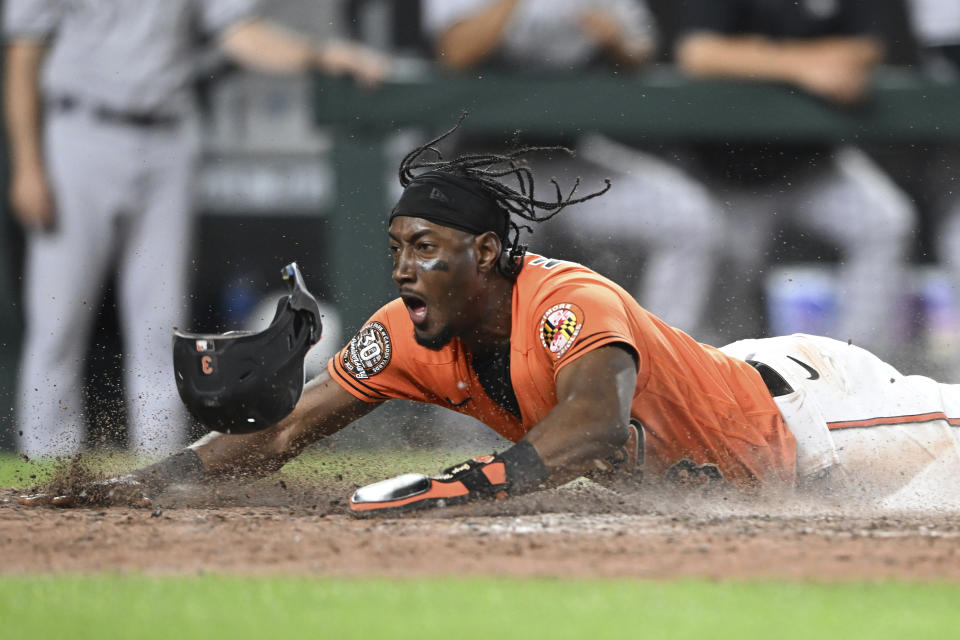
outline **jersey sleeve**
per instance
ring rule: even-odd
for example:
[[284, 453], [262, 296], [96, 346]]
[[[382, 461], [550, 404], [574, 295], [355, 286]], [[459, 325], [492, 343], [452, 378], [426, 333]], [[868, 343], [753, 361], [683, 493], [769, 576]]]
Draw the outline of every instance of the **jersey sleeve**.
[[547, 294], [537, 306], [533, 326], [535, 344], [539, 345], [541, 356], [549, 359], [555, 376], [565, 366], [591, 351], [610, 344], [624, 344], [639, 357], [640, 350], [632, 331], [629, 313], [622, 298], [611, 288], [599, 282], [587, 282], [561, 286]]
[[391, 399], [403, 399], [419, 401], [428, 401], [416, 369], [416, 363], [408, 356], [410, 336], [398, 334], [399, 324], [393, 303], [384, 306], [373, 315], [356, 334], [328, 363], [328, 370], [332, 378], [347, 391], [359, 399], [368, 402], [379, 402]]
[[3, 30], [5, 39], [9, 41], [21, 39], [32, 40], [45, 40], [54, 34], [59, 22], [62, 9], [60, 0], [7, 0], [3, 7]]

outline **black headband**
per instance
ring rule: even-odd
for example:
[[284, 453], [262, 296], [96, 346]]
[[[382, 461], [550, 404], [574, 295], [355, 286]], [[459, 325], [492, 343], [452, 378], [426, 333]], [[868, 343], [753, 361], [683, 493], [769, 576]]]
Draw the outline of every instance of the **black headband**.
[[407, 186], [389, 216], [388, 225], [396, 216], [407, 216], [421, 218], [440, 225], [476, 234], [493, 231], [506, 243], [509, 226], [509, 213], [501, 208], [493, 196], [474, 179], [447, 172], [431, 171], [416, 176]]

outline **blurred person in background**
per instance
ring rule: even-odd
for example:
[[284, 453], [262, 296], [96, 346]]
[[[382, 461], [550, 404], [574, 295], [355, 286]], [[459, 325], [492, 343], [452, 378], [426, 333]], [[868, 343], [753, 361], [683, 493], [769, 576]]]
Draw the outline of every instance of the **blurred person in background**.
[[9, 0], [3, 4], [6, 49], [5, 110], [11, 161], [10, 197], [13, 212], [25, 230], [27, 243], [24, 290], [25, 334], [18, 393], [19, 451], [31, 456], [68, 455], [80, 450], [84, 426], [82, 381], [87, 344], [112, 267], [116, 272], [124, 354], [124, 384], [128, 399], [128, 433], [131, 449], [144, 455], [162, 455], [179, 448], [186, 436], [186, 420], [174, 387], [169, 352], [171, 329], [179, 324], [187, 307], [186, 286], [193, 227], [191, 208], [198, 147], [192, 84], [200, 51], [200, 34], [209, 37], [236, 62], [266, 71], [290, 73], [313, 69], [352, 76], [366, 85], [381, 80], [387, 68], [380, 55], [343, 41], [318, 45], [259, 17], [255, 0], [148, 0], [134, 3], [117, 0]]
[[926, 72], [946, 82], [960, 82], [960, 3], [955, 0], [907, 0], [914, 37], [921, 51], [921, 60]]
[[[702, 185], [667, 160], [596, 133], [586, 132], [575, 143], [578, 156], [557, 155], [530, 161], [540, 175], [553, 175], [570, 184], [579, 175], [586, 184], [609, 175], [614, 186], [606, 197], [583, 203], [583, 217], [563, 219], [533, 249], [546, 245], [563, 246], [562, 254], [584, 260], [632, 290], [637, 300], [671, 324], [704, 340], [710, 329], [703, 316], [711, 293], [723, 232], [722, 212]], [[440, 64], [459, 71], [483, 66], [514, 70], [598, 71], [619, 72], [634, 70], [651, 61], [657, 49], [657, 34], [652, 14], [641, 0], [424, 0], [424, 32], [432, 38]]]
[[[837, 278], [838, 316], [830, 336], [862, 345], [888, 358], [897, 353], [898, 319], [903, 317], [904, 274], [917, 218], [911, 201], [867, 155], [852, 145], [771, 141], [758, 144], [698, 144], [694, 150], [701, 172], [729, 213], [733, 270], [732, 297], [744, 305], [756, 296], [754, 290], [767, 263], [777, 230], [787, 223], [824, 240], [841, 252]], [[884, 43], [873, 33], [876, 16], [886, 3], [839, 0], [689, 0], [678, 7], [678, 33], [674, 55], [681, 70], [693, 76], [737, 79], [784, 84], [799, 88], [841, 109], [865, 100], [871, 73], [884, 56]], [[724, 337], [735, 340], [759, 329], [745, 324], [744, 332]]]
[[[925, 176], [933, 221], [937, 261], [946, 269], [950, 288], [944, 292], [946, 307], [941, 309], [942, 316], [928, 319], [927, 334], [931, 359], [944, 364], [945, 377], [955, 382], [960, 382], [960, 302], [960, 149], [955, 142], [928, 149], [924, 159], [926, 166]], [[942, 83], [960, 84], [960, 3], [955, 0], [909, 0], [908, 4], [914, 37], [919, 48], [923, 72]]]

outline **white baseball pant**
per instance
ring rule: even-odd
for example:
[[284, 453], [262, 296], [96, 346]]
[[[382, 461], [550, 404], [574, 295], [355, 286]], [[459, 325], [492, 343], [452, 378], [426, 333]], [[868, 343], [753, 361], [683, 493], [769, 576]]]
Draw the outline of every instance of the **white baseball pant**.
[[792, 393], [774, 398], [787, 425], [797, 438], [798, 479], [809, 478], [828, 468], [839, 469], [840, 485], [835, 488], [844, 495], [865, 498], [891, 508], [960, 508], [960, 385], [943, 384], [925, 376], [905, 375], [861, 347], [823, 337], [797, 334], [780, 337], [742, 340], [723, 347], [721, 351], [739, 359], [759, 361], [775, 369], [793, 389]]

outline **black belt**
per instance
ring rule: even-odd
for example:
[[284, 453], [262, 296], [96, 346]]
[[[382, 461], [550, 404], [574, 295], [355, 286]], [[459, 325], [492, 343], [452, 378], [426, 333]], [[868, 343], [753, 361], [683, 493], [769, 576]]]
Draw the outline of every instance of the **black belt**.
[[[177, 126], [180, 121], [179, 116], [152, 112], [142, 112], [119, 110], [103, 105], [90, 106], [90, 111], [95, 118], [103, 122], [139, 128], [171, 128]], [[53, 110], [65, 113], [75, 110], [81, 106], [80, 100], [72, 96], [63, 96], [47, 100], [48, 106]]]
[[791, 385], [775, 370], [767, 364], [753, 360], [744, 361], [755, 368], [760, 374], [771, 395], [775, 397], [786, 395], [794, 391]]

